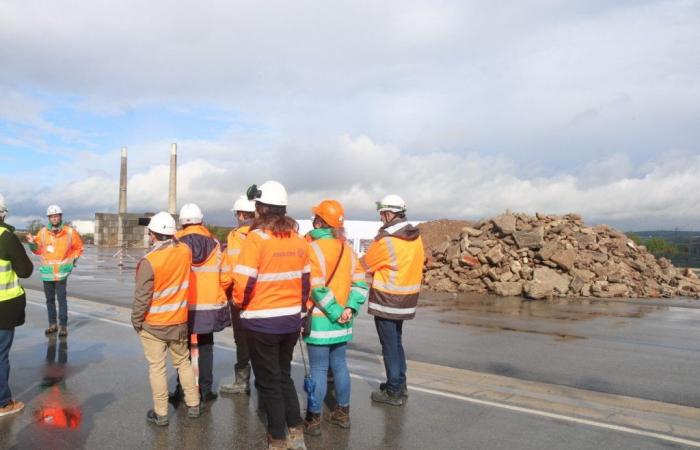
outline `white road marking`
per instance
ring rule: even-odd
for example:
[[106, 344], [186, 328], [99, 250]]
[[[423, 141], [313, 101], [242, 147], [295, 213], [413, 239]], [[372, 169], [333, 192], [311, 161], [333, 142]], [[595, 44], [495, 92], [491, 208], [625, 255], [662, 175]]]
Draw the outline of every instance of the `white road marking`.
[[[653, 438], [669, 442], [700, 448], [700, 441], [691, 440], [665, 434], [598, 421], [539, 410], [474, 398], [452, 393], [414, 386], [409, 386], [409, 390], [433, 395], [506, 410], [579, 424], [641, 436]], [[87, 317], [115, 325], [133, 329], [132, 325], [89, 314], [69, 310], [69, 314]], [[382, 380], [351, 373], [351, 377], [365, 381], [381, 382]], [[228, 351], [235, 352], [233, 347], [215, 344], [216, 348]], [[27, 300], [28, 304], [45, 308], [47, 305]], [[292, 364], [302, 367], [302, 364], [293, 360]]]

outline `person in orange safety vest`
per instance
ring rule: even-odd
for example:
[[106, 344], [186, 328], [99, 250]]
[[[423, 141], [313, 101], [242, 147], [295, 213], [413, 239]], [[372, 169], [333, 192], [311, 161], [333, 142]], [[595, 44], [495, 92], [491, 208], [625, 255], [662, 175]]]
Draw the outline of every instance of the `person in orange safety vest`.
[[[192, 264], [188, 297], [189, 314], [188, 318], [191, 352], [193, 347], [192, 335], [196, 335], [196, 343], [198, 351], [198, 375], [200, 394], [203, 402], [214, 401], [218, 396], [213, 390], [213, 360], [214, 332], [218, 332], [231, 325], [229, 301], [226, 297], [225, 288], [231, 284], [231, 271], [222, 271], [224, 256], [220, 244], [203, 224], [203, 213], [196, 204], [188, 203], [181, 208], [179, 219], [183, 229], [176, 234], [178, 241], [188, 246], [192, 253]], [[177, 406], [182, 398], [182, 389], [178, 383], [174, 393], [170, 394], [170, 401]]]
[[247, 192], [249, 199], [256, 201], [256, 217], [244, 242], [234, 272], [234, 301], [241, 310], [240, 319], [247, 333], [252, 366], [260, 398], [261, 408], [267, 414], [268, 448], [304, 449], [303, 421], [301, 416], [299, 402], [291, 375], [291, 364], [294, 348], [300, 336], [301, 324], [301, 314], [309, 295], [310, 285], [310, 272], [309, 243], [297, 233], [298, 223], [286, 215], [288, 199], [286, 189], [279, 182], [269, 181], [258, 187], [254, 185]]
[[187, 417], [194, 418], [200, 417], [200, 397], [196, 384], [194, 372], [190, 360], [188, 344], [188, 297], [191, 280], [192, 253], [188, 246], [174, 239], [176, 228], [175, 221], [171, 215], [165, 212], [161, 212], [152, 217], [148, 226], [150, 240], [155, 245], [139, 262], [136, 269], [134, 302], [132, 309], [132, 323], [140, 338], [149, 367], [149, 376], [153, 397], [154, 408], [147, 412], [147, 421], [158, 426], [168, 426], [168, 396], [166, 364], [166, 353], [170, 353], [180, 381], [188, 409]]
[[375, 324], [381, 344], [387, 378], [386, 382], [381, 384], [379, 390], [372, 392], [371, 397], [373, 401], [400, 406], [407, 395], [406, 372], [406, 359], [402, 342], [403, 321], [414, 318], [421, 287], [424, 259], [424, 249], [419, 230], [406, 220], [406, 206], [404, 200], [397, 195], [387, 195], [377, 206], [383, 225], [362, 259], [367, 271], [374, 275], [368, 301], [368, 313], [375, 316]]

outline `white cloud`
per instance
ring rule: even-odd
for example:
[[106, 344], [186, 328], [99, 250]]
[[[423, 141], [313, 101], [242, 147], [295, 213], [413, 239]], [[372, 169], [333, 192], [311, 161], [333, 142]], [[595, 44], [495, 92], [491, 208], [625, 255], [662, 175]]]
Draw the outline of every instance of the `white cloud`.
[[[443, 153], [411, 155], [392, 145], [379, 144], [365, 136], [353, 138], [345, 135], [326, 143], [327, 152], [321, 152], [311, 144], [291, 143], [263, 157], [231, 159], [216, 150], [185, 161], [178, 169], [178, 203], [194, 202], [200, 205], [211, 222], [223, 224], [231, 221], [229, 210], [234, 200], [249, 184], [274, 179], [282, 181], [290, 190], [290, 212], [298, 218], [307, 218], [312, 205], [325, 198], [336, 198], [345, 204], [348, 218], [374, 218], [373, 202], [391, 191], [404, 196], [409, 205], [411, 218], [430, 219], [445, 217], [477, 219], [497, 214], [507, 209], [515, 211], [557, 213], [580, 212], [591, 222], [607, 221], [623, 226], [631, 224], [682, 224], [691, 228], [700, 218], [700, 199], [695, 193], [700, 191], [700, 155], [678, 156], [674, 159], [653, 161], [635, 168], [624, 158], [614, 158], [589, 164], [583, 172], [546, 177], [522, 178], [513, 161], [473, 153], [465, 156]], [[98, 210], [115, 210], [117, 201], [117, 180], [115, 176], [97, 175], [38, 189], [30, 183], [18, 184], [5, 193], [11, 206], [29, 199], [29, 205], [19, 205], [18, 215], [30, 216], [49, 203], [60, 203], [72, 216], [88, 217]], [[162, 163], [134, 171], [129, 179], [129, 211], [153, 211], [166, 208], [168, 179], [167, 152], [162, 152]], [[593, 184], [587, 178], [591, 174], [605, 174]], [[181, 154], [189, 151], [188, 143], [182, 143]], [[615, 167], [621, 164], [627, 166], [616, 174]]]

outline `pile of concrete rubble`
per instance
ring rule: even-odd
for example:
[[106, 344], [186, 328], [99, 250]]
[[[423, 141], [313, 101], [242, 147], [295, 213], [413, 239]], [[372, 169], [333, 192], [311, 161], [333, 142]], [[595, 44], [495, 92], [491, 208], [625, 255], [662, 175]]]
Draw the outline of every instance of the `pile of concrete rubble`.
[[559, 216], [538, 214], [534, 217], [507, 212], [495, 218], [479, 222], [472, 227], [464, 227], [458, 238], [448, 238], [428, 251], [423, 283], [431, 290], [442, 292], [463, 292], [492, 293], [503, 296], [523, 296], [534, 299], [561, 297], [649, 297], [700, 296], [700, 280], [693, 271], [676, 269], [667, 258], [657, 259], [642, 246], [636, 245], [621, 232], [606, 225], [587, 227], [579, 215], [573, 214]]

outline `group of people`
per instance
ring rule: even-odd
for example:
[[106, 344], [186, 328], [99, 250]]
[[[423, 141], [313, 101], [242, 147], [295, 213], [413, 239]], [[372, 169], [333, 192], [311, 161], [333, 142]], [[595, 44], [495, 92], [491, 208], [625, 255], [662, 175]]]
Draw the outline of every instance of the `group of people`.
[[[223, 246], [203, 224], [203, 213], [196, 204], [185, 204], [179, 213], [180, 230], [174, 217], [164, 211], [152, 216], [147, 229], [152, 246], [136, 267], [132, 321], [148, 362], [153, 404], [146, 417], [151, 424], [168, 426], [168, 402], [177, 407], [184, 401], [189, 419], [201, 416], [202, 403], [215, 400], [213, 369], [214, 333], [232, 325], [237, 354], [232, 383], [220, 385], [220, 394], [249, 394], [252, 368], [261, 408], [267, 419], [269, 449], [305, 449], [304, 435], [321, 435], [322, 407], [331, 375], [336, 401], [325, 420], [342, 428], [350, 428], [350, 376], [346, 360], [347, 343], [353, 338], [353, 322], [364, 303], [374, 319], [382, 350], [387, 379], [370, 395], [373, 401], [401, 407], [408, 395], [406, 380], [406, 359], [402, 342], [403, 321], [414, 317], [421, 286], [424, 252], [419, 230], [407, 221], [405, 203], [398, 195], [388, 195], [375, 205], [383, 224], [363, 257], [359, 258], [346, 240], [344, 232], [344, 208], [337, 200], [325, 200], [313, 207], [313, 228], [305, 237], [299, 234], [297, 222], [287, 215], [288, 197], [284, 186], [274, 181], [252, 186], [235, 203], [233, 210], [238, 223]], [[28, 235], [31, 250], [42, 257], [41, 272], [49, 308], [49, 334], [67, 335], [66, 279], [82, 252], [82, 243], [76, 232], [62, 223], [61, 209], [53, 205], [47, 212], [50, 224], [35, 236]], [[31, 275], [32, 266], [20, 243], [3, 220], [7, 211], [0, 195], [0, 409], [21, 409], [20, 403], [12, 400], [8, 385], [11, 331], [24, 321], [24, 293], [17, 278]], [[306, 414], [303, 418], [290, 368], [295, 347], [300, 338], [306, 344], [312, 380]], [[169, 392], [166, 365], [168, 352], [178, 375], [173, 390]], [[58, 296], [59, 316], [57, 325], [54, 296]], [[198, 374], [192, 367], [196, 359]]]

